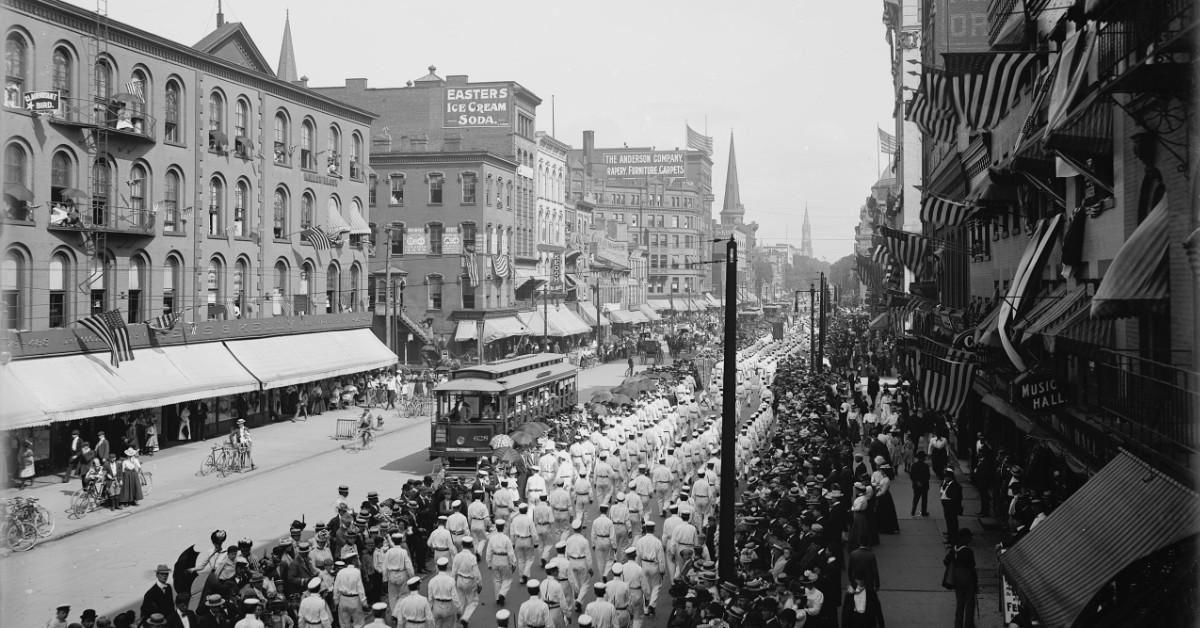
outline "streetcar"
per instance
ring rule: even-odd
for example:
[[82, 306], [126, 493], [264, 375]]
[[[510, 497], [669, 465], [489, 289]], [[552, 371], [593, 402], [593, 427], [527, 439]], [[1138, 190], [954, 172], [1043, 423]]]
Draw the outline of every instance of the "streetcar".
[[578, 402], [578, 369], [568, 361], [566, 354], [538, 353], [485, 364], [464, 367], [450, 373], [450, 379], [434, 387], [434, 411], [431, 421], [430, 460], [440, 460], [444, 469], [455, 471], [473, 471], [480, 457], [493, 455], [492, 439], [498, 435], [511, 434], [529, 422], [543, 422], [573, 408]]

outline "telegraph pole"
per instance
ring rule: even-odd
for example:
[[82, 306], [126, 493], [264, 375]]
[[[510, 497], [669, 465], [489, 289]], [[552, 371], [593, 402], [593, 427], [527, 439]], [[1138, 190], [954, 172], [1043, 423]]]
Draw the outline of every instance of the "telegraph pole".
[[819, 332], [818, 345], [817, 372], [823, 372], [823, 361], [825, 353], [825, 343], [827, 316], [826, 312], [828, 299], [827, 296], [828, 288], [826, 282], [825, 274], [822, 272], [820, 278], [821, 287], [820, 302]]
[[810, 281], [810, 299], [810, 365], [815, 373], [816, 371], [816, 317], [815, 313], [816, 301], [816, 290], [815, 285]]
[[395, 296], [394, 291], [394, 287], [392, 282], [391, 251], [392, 227], [387, 227], [386, 232], [387, 236], [386, 241], [386, 249], [385, 262], [386, 266], [385, 275], [385, 294], [386, 296], [385, 309], [386, 342], [388, 349], [395, 355], [395, 338], [393, 314]]
[[729, 582], [736, 578], [735, 561], [735, 512], [736, 472], [735, 444], [737, 431], [736, 416], [737, 390], [736, 355], [736, 293], [737, 243], [731, 235], [726, 247], [724, 349], [722, 403], [721, 461], [718, 566], [720, 578]]

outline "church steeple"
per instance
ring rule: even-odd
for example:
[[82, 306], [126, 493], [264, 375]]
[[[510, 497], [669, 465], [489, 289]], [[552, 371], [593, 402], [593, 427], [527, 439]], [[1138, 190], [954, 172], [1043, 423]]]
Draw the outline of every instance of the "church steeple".
[[808, 208], [806, 203], [802, 227], [802, 238], [799, 252], [801, 256], [812, 258], [814, 257], [812, 248], [811, 231]]
[[285, 17], [285, 25], [279, 60], [277, 67], [276, 75], [279, 79], [291, 82], [295, 82], [299, 80], [290, 27], [290, 11]]
[[740, 195], [733, 132], [731, 131], [725, 190], [722, 209], [720, 213], [720, 220], [722, 224], [742, 224], [745, 211], [740, 199]]

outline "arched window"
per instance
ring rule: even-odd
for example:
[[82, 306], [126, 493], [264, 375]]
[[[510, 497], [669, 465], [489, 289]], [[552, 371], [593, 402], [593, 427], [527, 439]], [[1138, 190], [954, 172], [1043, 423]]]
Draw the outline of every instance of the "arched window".
[[218, 177], [214, 177], [210, 179], [209, 187], [208, 212], [209, 220], [208, 229], [209, 235], [224, 235], [224, 229], [223, 211], [224, 203], [224, 182]]
[[236, 103], [234, 123], [234, 134], [236, 138], [247, 138], [250, 118], [250, 104], [243, 98], [239, 98]]
[[96, 61], [94, 68], [94, 96], [97, 101], [102, 101], [107, 104], [112, 95], [112, 88], [114, 71], [111, 62], [106, 58], [101, 58]]
[[348, 287], [348, 305], [351, 311], [359, 311], [359, 294], [361, 282], [361, 269], [357, 262], [351, 266], [350, 273], [350, 284]]
[[164, 266], [162, 296], [162, 314], [180, 313], [181, 308], [177, 308], [177, 287], [182, 286], [182, 265], [178, 257], [171, 255], [166, 258]]
[[286, 165], [290, 163], [290, 123], [287, 115], [283, 110], [276, 112], [273, 123], [273, 155], [274, 163], [280, 165]]
[[20, 220], [31, 220], [29, 204], [33, 199], [29, 178], [28, 153], [23, 145], [14, 141], [7, 145], [4, 152], [3, 195], [7, 216]]
[[69, 188], [73, 187], [75, 177], [74, 162], [70, 154], [65, 151], [60, 150], [53, 155], [51, 165], [51, 203], [65, 203], [73, 201], [65, 197], [63, 193]]
[[[302, 195], [301, 208], [300, 225], [302, 232], [313, 226], [315, 200], [310, 192], [306, 192]], [[308, 242], [308, 237], [304, 234], [301, 239]]]
[[[151, 109], [150, 95], [151, 95], [149, 75], [144, 69], [135, 68], [131, 74], [130, 82], [128, 86], [130, 90], [130, 96], [127, 100], [124, 115], [128, 115], [131, 130], [137, 133], [145, 134], [147, 123], [145, 113]], [[124, 127], [118, 120], [118, 128]]]
[[0, 328], [9, 330], [24, 329], [26, 320], [25, 313], [29, 297], [28, 292], [29, 288], [26, 275], [27, 269], [26, 258], [20, 251], [10, 250], [5, 255], [0, 265], [0, 300], [2, 304]]
[[341, 160], [342, 154], [340, 129], [335, 125], [331, 125], [329, 131], [328, 142], [326, 152], [326, 168], [329, 175], [339, 176], [341, 172]]
[[211, 320], [219, 318], [220, 307], [223, 302], [224, 272], [224, 266], [222, 262], [219, 258], [215, 257], [210, 259], [207, 270], [206, 289], [207, 293], [206, 297], [207, 309], [207, 320]]
[[299, 291], [295, 298], [294, 314], [308, 314], [312, 298], [312, 286], [314, 270], [314, 266], [311, 262], [305, 261], [301, 269]]
[[138, 228], [144, 229], [152, 225], [147, 199], [149, 195], [150, 185], [149, 177], [146, 167], [138, 162], [131, 167], [129, 181], [127, 181], [130, 210], [129, 220]]
[[27, 90], [28, 62], [28, 43], [22, 35], [12, 31], [6, 38], [6, 81], [4, 97], [4, 104], [8, 107], [23, 107], [23, 92]]
[[274, 269], [274, 277], [272, 299], [272, 316], [278, 316], [284, 314], [284, 304], [287, 300], [290, 293], [290, 273], [288, 265], [283, 259], [276, 262]]
[[71, 263], [66, 254], [60, 252], [53, 255], [50, 260], [48, 281], [49, 295], [49, 327], [54, 328], [63, 327], [69, 319], [68, 286], [74, 287], [71, 278]]
[[93, 175], [94, 187], [92, 191], [92, 218], [94, 223], [98, 225], [110, 225], [110, 199], [114, 198], [113, 191], [114, 177], [111, 165], [106, 158], [100, 157], [93, 163]]
[[352, 152], [350, 156], [350, 174], [351, 178], [361, 180], [363, 177], [363, 141], [361, 135], [355, 131], [352, 136]]
[[225, 110], [225, 101], [223, 95], [219, 92], [214, 90], [210, 94], [208, 102], [208, 150], [215, 152], [222, 152], [228, 143], [227, 137], [224, 130]]
[[315, 128], [311, 120], [305, 119], [302, 124], [301, 137], [301, 168], [309, 170], [315, 170]]
[[164, 128], [164, 141], [179, 144], [183, 143], [182, 125], [184, 105], [180, 83], [173, 78], [167, 81], [164, 95], [165, 105]]
[[232, 318], [241, 318], [245, 317], [247, 308], [245, 297], [245, 284], [247, 277], [249, 277], [249, 262], [243, 258], [239, 258], [235, 263], [232, 290], [234, 311], [232, 313]]
[[426, 279], [428, 296], [427, 305], [427, 310], [441, 310], [443, 301], [443, 279], [441, 275], [429, 275]]
[[282, 239], [287, 237], [287, 227], [288, 197], [286, 189], [281, 187], [276, 189], [273, 196], [273, 234], [276, 239]]
[[234, 199], [233, 236], [240, 237], [246, 235], [246, 221], [248, 205], [251, 195], [250, 183], [243, 178], [237, 182]]
[[326, 284], [326, 313], [336, 313], [341, 311], [340, 274], [340, 268], [336, 263], [332, 263], [327, 267]]
[[[54, 49], [52, 60], [52, 79], [51, 88], [58, 91], [61, 99], [67, 101], [71, 96], [74, 77], [73, 58], [69, 50], [61, 46]], [[71, 109], [69, 106], [63, 109]]]
[[144, 288], [148, 287], [146, 279], [147, 275], [146, 265], [143, 259], [135, 256], [130, 259], [128, 276], [127, 299], [128, 323], [137, 323], [144, 320], [145, 299], [143, 298]]
[[172, 169], [167, 171], [164, 182], [164, 188], [161, 207], [163, 214], [164, 230], [173, 232], [181, 230], [181, 225], [179, 221], [179, 204], [182, 187], [182, 180], [178, 170]]

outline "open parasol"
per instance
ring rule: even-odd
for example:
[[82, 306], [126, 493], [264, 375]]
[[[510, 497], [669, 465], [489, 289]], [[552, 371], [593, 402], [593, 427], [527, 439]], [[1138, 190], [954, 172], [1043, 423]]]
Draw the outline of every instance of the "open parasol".
[[515, 444], [511, 436], [503, 434], [498, 434], [491, 439], [490, 446], [494, 449], [512, 448]]
[[597, 416], [606, 416], [611, 412], [608, 408], [602, 404], [597, 403], [591, 406], [590, 411]]
[[592, 402], [596, 402], [603, 403], [611, 401], [613, 396], [613, 393], [606, 391], [600, 390], [602, 391], [597, 391], [592, 394], [591, 399]]
[[492, 458], [496, 462], [502, 462], [510, 464], [516, 464], [522, 462], [522, 458], [519, 452], [510, 447], [496, 449]]
[[622, 394], [616, 394], [612, 396], [610, 402], [617, 405], [624, 405], [632, 403], [632, 398], [626, 395]]
[[550, 427], [546, 424], [541, 422], [530, 422], [521, 426], [517, 431], [520, 432], [526, 432], [538, 437], [544, 435], [550, 431]]
[[510, 434], [510, 438], [514, 444], [518, 446], [527, 446], [532, 444], [536, 441], [538, 437], [529, 432], [518, 430]]

